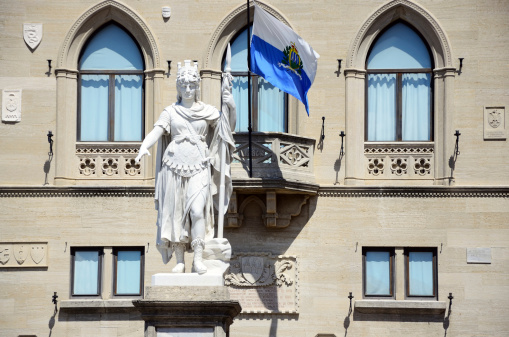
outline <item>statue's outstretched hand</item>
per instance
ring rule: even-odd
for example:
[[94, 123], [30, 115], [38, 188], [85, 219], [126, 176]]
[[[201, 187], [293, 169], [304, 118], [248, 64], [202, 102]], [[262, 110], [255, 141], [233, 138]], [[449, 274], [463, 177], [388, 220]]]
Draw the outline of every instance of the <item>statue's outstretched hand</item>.
[[141, 147], [139, 151], [139, 153], [135, 159], [135, 163], [137, 163], [138, 164], [143, 156], [146, 155], [150, 156], [150, 153], [147, 148]]

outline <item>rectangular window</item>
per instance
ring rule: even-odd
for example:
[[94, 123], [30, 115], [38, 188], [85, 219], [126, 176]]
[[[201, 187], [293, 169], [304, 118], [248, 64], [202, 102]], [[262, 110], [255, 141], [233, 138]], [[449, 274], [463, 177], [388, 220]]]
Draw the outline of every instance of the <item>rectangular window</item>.
[[143, 271], [144, 259], [143, 248], [115, 248], [113, 252], [114, 256], [114, 295], [123, 295], [138, 296], [142, 294], [143, 282]]
[[365, 247], [363, 250], [363, 276], [364, 297], [394, 297], [394, 283], [393, 279], [394, 261], [394, 248], [369, 248]]
[[71, 292], [73, 296], [99, 296], [101, 291], [100, 285], [102, 264], [102, 260], [103, 252], [101, 248], [74, 248], [71, 250], [72, 260], [72, 287]]
[[405, 248], [405, 264], [406, 297], [436, 297], [437, 291], [437, 276], [436, 253], [436, 248]]

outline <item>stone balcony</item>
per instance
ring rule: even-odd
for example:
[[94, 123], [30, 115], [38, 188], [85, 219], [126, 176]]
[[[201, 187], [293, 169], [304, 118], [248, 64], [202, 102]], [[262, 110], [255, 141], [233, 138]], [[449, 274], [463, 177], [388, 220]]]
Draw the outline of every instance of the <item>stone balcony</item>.
[[234, 134], [236, 149], [231, 167], [234, 191], [229, 206], [225, 227], [233, 228], [240, 227], [245, 220], [244, 214], [248, 214], [253, 218], [254, 214], [268, 228], [284, 228], [290, 225], [292, 217], [298, 216], [311, 195], [316, 195], [319, 187], [315, 182], [313, 166], [315, 139], [283, 133], [257, 132], [252, 134], [251, 140], [252, 146], [252, 177], [249, 176], [249, 133], [238, 133]]
[[306, 193], [311, 192], [316, 193], [318, 186], [315, 182], [313, 166], [315, 139], [283, 133], [257, 132], [252, 134], [252, 177], [249, 177], [249, 133], [235, 133], [236, 150], [231, 168], [235, 187], [249, 186], [265, 188], [288, 189]]

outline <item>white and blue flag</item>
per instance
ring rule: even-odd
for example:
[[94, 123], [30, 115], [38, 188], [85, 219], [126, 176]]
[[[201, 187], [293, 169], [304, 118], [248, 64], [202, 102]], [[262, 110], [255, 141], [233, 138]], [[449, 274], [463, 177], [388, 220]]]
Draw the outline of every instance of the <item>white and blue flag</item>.
[[268, 13], [255, 4], [255, 8], [253, 28], [251, 42], [251, 47], [250, 70], [259, 75], [276, 87], [300, 100], [305, 106], [309, 116], [309, 107], [307, 99], [307, 93], [313, 82], [316, 74], [318, 54], [312, 49], [310, 45], [299, 36], [290, 28]]

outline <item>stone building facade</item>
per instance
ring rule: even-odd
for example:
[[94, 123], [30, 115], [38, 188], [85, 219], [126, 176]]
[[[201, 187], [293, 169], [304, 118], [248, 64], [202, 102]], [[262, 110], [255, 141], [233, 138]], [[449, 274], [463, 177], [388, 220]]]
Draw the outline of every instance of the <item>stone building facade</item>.
[[[259, 1], [260, 6], [296, 31], [320, 54], [316, 78], [309, 94], [310, 116], [299, 101], [283, 94], [283, 128], [275, 131], [260, 124], [253, 136], [253, 177], [247, 172], [247, 133], [236, 132], [237, 150], [232, 168], [234, 192], [226, 218], [225, 236], [231, 242], [234, 257], [225, 279], [232, 299], [238, 299], [243, 309], [232, 325], [229, 336], [508, 336], [507, 309], [509, 305], [509, 180], [506, 111], [509, 104], [509, 70], [505, 56], [509, 50], [509, 4], [504, 1], [405, 1], [290, 1]], [[2, 92], [2, 121], [0, 128], [0, 336], [143, 336], [144, 323], [131, 301], [142, 298], [153, 274], [171, 270], [173, 261], [164, 266], [155, 245], [154, 175], [155, 155], [134, 163], [141, 139], [84, 139], [85, 69], [82, 64], [86, 49], [103, 28], [114, 23], [137, 45], [143, 69], [123, 73], [103, 72], [105, 76], [140, 76], [141, 114], [137, 123], [145, 136], [164, 107], [176, 100], [175, 77], [178, 61], [197, 60], [202, 80], [201, 100], [219, 107], [222, 63], [227, 44], [236, 40], [246, 27], [247, 9], [243, 1], [157, 1], [153, 0], [1, 1], [0, 11], [0, 88]], [[428, 135], [423, 139], [380, 139], [367, 136], [373, 123], [370, 118], [371, 76], [390, 73], [398, 74], [428, 72]], [[414, 32], [428, 52], [430, 65], [418, 70], [372, 69], [369, 63], [379, 41], [399, 23]], [[92, 292], [78, 292], [77, 256], [82, 252], [98, 253], [97, 286]], [[122, 293], [119, 283], [122, 255], [127, 251], [138, 255], [139, 293]], [[428, 270], [420, 274], [431, 291], [412, 293], [414, 265]], [[372, 290], [373, 272], [388, 282], [385, 290]], [[172, 8], [169, 19], [162, 16], [163, 6]], [[403, 98], [396, 98], [397, 111], [404, 110]], [[404, 89], [396, 89], [396, 97], [403, 96]], [[401, 113], [396, 115], [396, 123], [403, 123]]]

